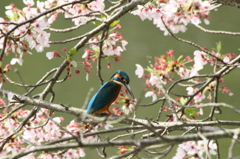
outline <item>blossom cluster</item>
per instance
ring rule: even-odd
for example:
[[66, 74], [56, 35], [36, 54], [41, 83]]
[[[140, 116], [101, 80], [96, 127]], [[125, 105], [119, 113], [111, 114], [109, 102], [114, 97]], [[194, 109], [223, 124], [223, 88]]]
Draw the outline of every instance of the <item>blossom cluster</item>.
[[[49, 0], [45, 1], [23, 0], [23, 1], [26, 6], [22, 9], [17, 8], [14, 4], [12, 4], [6, 7], [6, 13], [8, 20], [0, 18], [0, 29], [2, 30], [0, 34], [0, 49], [4, 49], [6, 54], [13, 53], [13, 57], [10, 63], [12, 65], [16, 64], [23, 65], [23, 58], [24, 54], [32, 54], [31, 50], [35, 49], [38, 52], [43, 52], [45, 47], [49, 47], [49, 40], [51, 34], [47, 32], [53, 22], [56, 21], [59, 14], [63, 14], [65, 18], [73, 21], [75, 25], [86, 25], [90, 20], [97, 26], [107, 18], [101, 14], [105, 8], [104, 0], [96, 0], [85, 4], [77, 3], [77, 0]], [[108, 57], [113, 57], [117, 63], [120, 61], [121, 53], [125, 50], [128, 43], [117, 30], [121, 27], [118, 20], [117, 20], [110, 24], [109, 30], [104, 34], [104, 40], [101, 40], [103, 35], [98, 35], [89, 39], [88, 43], [90, 49], [86, 49], [82, 57], [86, 60], [82, 64], [83, 68], [87, 74], [86, 73], [86, 78], [88, 81], [89, 73], [91, 72], [92, 64], [90, 61], [96, 62], [100, 53], [103, 54], [99, 57], [104, 57], [108, 61], [107, 68], [112, 68]], [[50, 60], [56, 57], [62, 57], [57, 51], [51, 51], [46, 53], [47, 58]], [[71, 66], [77, 67], [77, 62], [71, 59], [69, 62]], [[93, 15], [95, 17], [101, 17], [97, 20], [92, 20]], [[80, 74], [80, 70], [76, 69], [76, 74]], [[46, 13], [49, 9], [53, 9], [52, 12]], [[70, 70], [67, 75], [71, 77]], [[100, 43], [102, 43], [102, 47], [100, 49]], [[53, 8], [60, 7], [60, 9], [55, 9]]]
[[[10, 111], [5, 109], [3, 114], [0, 114], [0, 120], [4, 120], [0, 124], [0, 142], [2, 143], [7, 136], [12, 135], [12, 137], [6, 144], [0, 154], [0, 156], [4, 156], [18, 153], [23, 150], [37, 147], [38, 145], [42, 145], [50, 142], [55, 141], [73, 136], [73, 135], [78, 136], [85, 133], [87, 129], [77, 121], [73, 120], [65, 127], [61, 127], [62, 123], [64, 119], [63, 117], [53, 117], [53, 112], [50, 116], [45, 115], [50, 113], [50, 111], [46, 109], [41, 109], [35, 116], [30, 119], [32, 123], [27, 123], [20, 131], [16, 132], [17, 128], [21, 125], [22, 121], [28, 117], [31, 112], [30, 110], [26, 110], [20, 109], [12, 114], [10, 118], [6, 118], [6, 117]], [[50, 158], [54, 158], [58, 159], [63, 158], [76, 158], [85, 157], [85, 153], [83, 148], [80, 147], [75, 149], [70, 148], [65, 151], [59, 150], [59, 153], [54, 153], [46, 151], [39, 153], [31, 153], [24, 157], [35, 158], [40, 158], [45, 159]], [[91, 128], [86, 132], [96, 132], [101, 127], [105, 127], [103, 128], [108, 129], [114, 127], [106, 122], [105, 123], [101, 123]], [[93, 136], [89, 136], [82, 139], [82, 142], [88, 143], [97, 142], [100, 140], [96, 135]], [[66, 144], [75, 141], [66, 141], [61, 144]], [[1, 105], [5, 104], [1, 98]], [[15, 107], [11, 108], [15, 110]]]
[[[31, 20], [38, 15], [43, 11], [41, 6], [40, 2], [37, 2], [37, 7], [35, 8], [33, 7], [36, 2], [29, 0], [23, 0], [26, 6], [21, 10], [17, 8], [14, 4], [12, 4], [6, 7], [6, 14], [9, 19], [10, 20], [6, 20], [0, 17], [0, 27], [1, 31], [0, 36], [0, 49], [5, 49], [5, 54], [9, 54], [10, 52], [14, 53], [15, 57], [9, 62], [13, 65], [17, 63], [22, 66], [23, 62], [23, 54], [33, 54], [28, 50], [34, 49], [38, 52], [43, 52], [44, 48], [49, 47], [49, 43], [50, 33], [47, 33], [46, 30], [49, 26], [49, 22], [47, 20], [45, 16], [43, 16], [35, 20]], [[10, 35], [6, 37], [7, 33]]]
[[[16, 56], [12, 59], [11, 64], [17, 63], [21, 66], [23, 61], [22, 59], [23, 55], [27, 53], [32, 54], [28, 49], [34, 49], [38, 52], [43, 52], [44, 48], [49, 47], [49, 43], [50, 33], [45, 32], [50, 26], [57, 18], [59, 13], [63, 13], [66, 18], [71, 18], [77, 26], [80, 22], [85, 23], [89, 17], [88, 15], [93, 12], [102, 11], [105, 6], [103, 0], [99, 0], [93, 1], [87, 4], [82, 4], [78, 3], [71, 5], [64, 5], [68, 3], [72, 3], [78, 0], [55, 0], [39, 1], [35, 2], [34, 0], [22, 0], [26, 6], [22, 9], [17, 8], [14, 4], [12, 4], [6, 7], [6, 15], [9, 19], [0, 18], [0, 27], [1, 31], [0, 36], [0, 49], [5, 48], [5, 53], [8, 54], [12, 51]], [[60, 10], [56, 10], [47, 14], [40, 15], [48, 10], [58, 6], [65, 6]], [[8, 33], [9, 37], [5, 37]], [[34, 18], [38, 16], [40, 18]]]
[[175, 34], [181, 31], [181, 32], [185, 32], [187, 28], [185, 27], [190, 23], [192, 23], [197, 25], [201, 23], [201, 19], [203, 19], [205, 23], [205, 24], [209, 24], [209, 11], [213, 9], [214, 9], [214, 5], [209, 2], [210, 1], [198, 0], [168, 0], [164, 1], [160, 0], [161, 1], [152, 1], [143, 6], [139, 5], [137, 10], [133, 11], [132, 14], [137, 15], [143, 20], [148, 19], [153, 21], [153, 24], [157, 26], [160, 30], [164, 31], [164, 35], [168, 35], [169, 33], [165, 26], [165, 25]]
[[[191, 86], [198, 83], [202, 81], [195, 77], [201, 75], [199, 72], [203, 69], [205, 65], [209, 64], [210, 66], [216, 64], [217, 58], [219, 58], [228, 63], [236, 56], [232, 54], [221, 55], [223, 54], [212, 52], [211, 56], [207, 54], [202, 51], [197, 50], [193, 52], [194, 58], [187, 56], [184, 59], [182, 55], [176, 59], [174, 56], [174, 51], [170, 49], [166, 54], [159, 57], [154, 58], [155, 63], [145, 69], [140, 65], [136, 63], [137, 70], [136, 68], [135, 74], [139, 77], [137, 78], [142, 78], [146, 80], [146, 85], [145, 89], [148, 90], [145, 95], [145, 97], [152, 97], [152, 101], [154, 101], [163, 94], [161, 90], [161, 86], [160, 83], [166, 85], [175, 81], [178, 79], [188, 79], [189, 84], [185, 86], [188, 95], [190, 96], [194, 95], [193, 100], [190, 102], [195, 104], [200, 103], [204, 100], [207, 99], [211, 100], [211, 93], [215, 89], [216, 81], [212, 82], [202, 90], [200, 92], [198, 87]], [[222, 92], [232, 96], [233, 94], [224, 84], [220, 89]], [[179, 104], [185, 104], [185, 101], [189, 98], [185, 97], [178, 97], [175, 99], [181, 103]], [[201, 108], [199, 112], [193, 113], [196, 115], [203, 115]], [[221, 83], [223, 82], [223, 78], [220, 78], [218, 82]], [[163, 107], [163, 110], [169, 110], [169, 107]], [[144, 74], [145, 71], [148, 74]], [[218, 69], [221, 67], [217, 67]]]
[[[64, 13], [65, 18], [72, 19], [75, 25], [84, 24], [90, 19], [91, 19], [89, 15], [91, 15], [97, 12], [101, 12], [103, 11], [105, 7], [104, 0], [96, 0], [87, 4], [83, 4], [77, 3], [73, 5], [69, 5], [64, 7], [63, 6], [64, 10], [60, 11]], [[71, 2], [78, 1], [76, 0], [52, 0], [54, 1], [52, 2], [56, 2], [58, 6]], [[53, 16], [57, 17], [58, 12], [55, 12], [57, 13]], [[56, 4], [52, 3], [51, 5], [55, 5]], [[49, 0], [48, 2], [50, 2]]]
[[[59, 13], [64, 13], [66, 18], [71, 18], [77, 26], [80, 22], [85, 23], [89, 17], [87, 17], [90, 13], [103, 10], [105, 6], [102, 0], [97, 0], [90, 3], [86, 5], [77, 3], [73, 5], [69, 5], [62, 7], [62, 10], [57, 10], [48, 14], [46, 14], [35, 19], [35, 17], [43, 13], [48, 9], [66, 4], [78, 0], [50, 0], [43, 2], [39, 1], [35, 4], [34, 0], [22, 0], [26, 6], [22, 10], [17, 8], [14, 4], [12, 4], [6, 7], [6, 15], [9, 20], [6, 20], [0, 17], [0, 31], [1, 29], [0, 38], [0, 49], [5, 49], [5, 54], [14, 53], [15, 57], [9, 62], [13, 65], [17, 63], [22, 66], [23, 62], [23, 55], [27, 53], [32, 54], [28, 49], [34, 49], [38, 52], [42, 52], [45, 48], [50, 46], [49, 43], [50, 33], [45, 32], [56, 19]], [[4, 36], [8, 34], [10, 35], [8, 37]]]
[[[216, 150], [217, 148], [217, 144], [212, 141], [214, 140], [206, 141], [200, 140], [198, 141], [191, 141], [185, 142], [181, 144], [178, 145], [177, 152], [173, 159], [205, 159], [204, 154], [209, 153], [211, 155], [215, 155], [217, 154]], [[207, 153], [206, 151], [207, 149]]]
[[[113, 57], [116, 62], [118, 62], [120, 61], [121, 53], [126, 50], [126, 45], [129, 43], [125, 40], [124, 40], [121, 33], [116, 30], [120, 28], [121, 28], [120, 24], [116, 24], [119, 22], [116, 22], [116, 23], [109, 32], [109, 33], [105, 35], [104, 34], [105, 38], [102, 44], [102, 45], [101, 49], [99, 43], [100, 45], [102, 35], [98, 35], [94, 37], [92, 37], [89, 41], [89, 49], [85, 49], [85, 51], [82, 57], [83, 58], [84, 58], [86, 62], [84, 63], [89, 63], [89, 65], [91, 65], [90, 61], [95, 62], [98, 60], [99, 56], [99, 54], [103, 54], [99, 58], [106, 57], [104, 58], [108, 61], [107, 68], [111, 68], [111, 63], [110, 65], [109, 57]], [[88, 73], [90, 73], [90, 68], [92, 67], [85, 67], [86, 69], [84, 70]]]

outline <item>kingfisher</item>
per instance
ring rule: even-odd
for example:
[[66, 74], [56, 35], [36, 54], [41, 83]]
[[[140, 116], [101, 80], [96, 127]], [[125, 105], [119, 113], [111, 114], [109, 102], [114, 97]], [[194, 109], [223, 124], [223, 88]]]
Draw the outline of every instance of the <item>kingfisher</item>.
[[109, 81], [103, 84], [101, 87], [91, 99], [88, 105], [86, 112], [88, 114], [96, 114], [94, 113], [100, 114], [104, 112], [108, 112], [108, 116], [112, 114], [109, 110], [109, 106], [113, 103], [118, 96], [122, 86], [125, 86], [132, 97], [134, 100], [134, 96], [131, 89], [129, 85], [130, 81], [129, 77], [126, 72], [119, 70], [118, 70], [111, 76], [110, 81]]

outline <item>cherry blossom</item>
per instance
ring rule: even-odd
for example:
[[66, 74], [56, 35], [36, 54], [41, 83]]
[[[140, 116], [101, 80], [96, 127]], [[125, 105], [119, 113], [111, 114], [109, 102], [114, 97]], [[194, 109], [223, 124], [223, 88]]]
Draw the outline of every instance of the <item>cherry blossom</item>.
[[130, 100], [130, 99], [126, 97], [125, 100], [125, 102], [123, 106], [122, 105], [122, 110], [124, 114], [128, 115], [132, 114], [135, 109], [135, 104], [136, 106], [137, 100], [136, 99]]
[[213, 142], [213, 140], [210, 140], [209, 145], [208, 143], [208, 141], [204, 141], [201, 140], [197, 141], [188, 141], [178, 145], [177, 152], [173, 159], [180, 159], [184, 158], [189, 159], [204, 159], [204, 153], [206, 153], [205, 144], [207, 144], [208, 144], [208, 149], [207, 150], [210, 155], [215, 155], [217, 154], [215, 150], [217, 149], [217, 147], [216, 143]]
[[[164, 31], [164, 35], [169, 35], [168, 31], [163, 23], [163, 21], [174, 34], [175, 34], [179, 32], [184, 32], [187, 30], [186, 26], [190, 23], [196, 24], [197, 25], [201, 23], [201, 19], [203, 19], [205, 23], [205, 24], [209, 24], [209, 10], [211, 10], [215, 7], [208, 1], [196, 0], [171, 0], [167, 1], [152, 1], [143, 6], [139, 5], [137, 10], [131, 12], [132, 14], [137, 15], [143, 20], [148, 19], [153, 21], [153, 25], [154, 23], [160, 30]], [[192, 10], [184, 9], [182, 8], [188, 8]]]
[[[90, 12], [95, 12], [99, 11], [99, 12], [103, 11], [105, 7], [104, 0], [94, 0], [96, 1], [92, 1], [92, 2], [85, 5], [86, 4], [75, 4], [71, 6], [67, 6], [63, 7], [65, 11], [66, 10], [69, 12], [60, 11], [64, 13], [65, 18], [71, 18], [75, 25], [83, 24], [87, 22], [89, 18], [89, 17], [85, 16], [92, 13]], [[65, 0], [61, 0], [57, 2], [57, 5], [61, 5], [72, 1], [73, 0], [69, 0], [63, 1]], [[47, 8], [50, 8], [52, 4], [53, 3], [49, 2]], [[73, 18], [74, 17], [76, 18]]]
[[131, 114], [134, 110], [135, 108], [133, 104], [129, 104], [129, 106], [123, 105], [122, 107], [123, 113], [127, 115]]
[[[206, 98], [205, 94], [200, 92], [198, 94], [194, 96], [194, 99], [195, 103], [201, 102], [202, 100]], [[192, 95], [199, 89], [197, 88], [193, 89], [192, 87], [187, 87], [186, 90], [188, 91], [188, 95]]]
[[207, 62], [206, 58], [203, 57], [206, 55], [204, 52], [197, 50], [194, 52], [194, 66], [193, 66], [196, 71], [198, 71], [204, 68], [202, 67], [207, 64]]
[[150, 83], [153, 87], [154, 85], [159, 88], [160, 88], [160, 83], [159, 83], [162, 77], [154, 76], [156, 75], [151, 74], [151, 76], [149, 80]]
[[213, 142], [215, 141], [211, 140], [208, 145], [208, 149], [209, 153], [213, 155], [217, 155], [216, 148], [217, 150], [217, 144]]
[[119, 23], [116, 26], [112, 28], [112, 29], [106, 38], [103, 42], [102, 48], [101, 52], [100, 52], [100, 48], [98, 44], [100, 40], [102, 35], [98, 35], [89, 39], [89, 49], [85, 49], [83, 54], [82, 56], [85, 60], [86, 61], [82, 63], [86, 66], [84, 66], [84, 70], [87, 72], [86, 79], [87, 81], [89, 76], [88, 74], [91, 72], [91, 63], [90, 59], [93, 61], [91, 62], [96, 62], [98, 58], [100, 53], [101, 53], [103, 53], [103, 56], [106, 57], [107, 63], [107, 68], [111, 68], [111, 64], [108, 57], [114, 57], [115, 61], [115, 62], [119, 62], [121, 57], [122, 52], [126, 50], [126, 46], [128, 43], [127, 41], [123, 40], [122, 34], [115, 30], [121, 28]]
[[92, 1], [92, 2], [88, 4], [88, 7], [93, 11], [103, 11], [105, 7], [104, 0], [94, 0], [96, 1]]
[[[8, 41], [5, 49], [5, 53], [12, 52], [20, 54], [21, 58], [19, 59], [16, 58], [12, 60], [12, 64], [18, 63], [21, 65], [23, 64], [23, 60], [21, 60], [23, 56], [23, 54], [27, 53], [31, 54], [32, 53], [28, 50], [30, 49], [34, 49], [38, 52], [43, 52], [44, 48], [49, 47], [49, 43], [50, 33], [47, 33], [45, 30], [49, 27], [49, 23], [47, 21], [45, 16], [42, 16], [31, 23], [27, 23], [15, 29], [15, 25], [9, 24], [11, 25], [1, 24], [0, 26], [2, 33], [6, 33], [11, 30], [14, 29], [12, 39], [14, 38], [18, 40], [14, 40], [8, 39]], [[39, 14], [38, 11], [43, 11], [44, 7], [42, 3], [38, 2], [37, 3], [38, 8], [34, 8], [35, 4], [33, 0], [24, 0], [23, 2], [28, 7], [25, 7], [21, 10], [16, 7], [15, 5], [11, 5], [6, 7], [7, 11], [6, 10], [6, 15], [10, 18], [9, 22], [18, 23], [22, 23], [31, 18]], [[2, 49], [3, 48], [4, 36], [0, 39], [0, 49]], [[2, 18], [0, 18], [0, 21], [6, 21]], [[1, 32], [0, 35], [2, 35]]]
[[82, 148], [77, 148], [79, 149], [72, 149], [66, 150], [68, 151], [64, 153], [63, 157], [67, 159], [70, 158], [68, 159], [73, 158], [85, 157], [86, 154], [85, 153]]
[[22, 66], [23, 62], [24, 61], [20, 58], [19, 58], [15, 57], [17, 58], [12, 58], [11, 62], [10, 63], [11, 65], [15, 65], [17, 63]]
[[[104, 11], [105, 7], [104, 0], [97, 0], [60, 7], [56, 10], [32, 21], [31, 19], [47, 10], [76, 0], [47, 0], [43, 2], [31, 0], [23, 0], [25, 7], [21, 10], [12, 4], [6, 7], [6, 13], [8, 20], [0, 18], [0, 27], [1, 31], [0, 36], [0, 49], [5, 49], [5, 55], [11, 54], [13, 57], [10, 62], [6, 62], [3, 66], [7, 63], [0, 77], [2, 81], [0, 88], [7, 78], [3, 74], [11, 71], [10, 63], [12, 65], [17, 64], [23, 65], [23, 58], [25, 54], [31, 54], [30, 49], [35, 50], [42, 53], [49, 45], [50, 34], [47, 29], [54, 23], [58, 16], [62, 13], [64, 17], [71, 20], [78, 27], [89, 22], [90, 18], [96, 17], [98, 22], [103, 23], [105, 19], [110, 18], [106, 15], [117, 12]], [[8, 120], [3, 120], [0, 124], [0, 143], [7, 136], [14, 134], [8, 144], [4, 146], [0, 156], [3, 156], [34, 148], [35, 145], [45, 145], [49, 142], [70, 137], [74, 135], [81, 137], [81, 142], [86, 143], [100, 142], [102, 139], [96, 135], [92, 136], [84, 137], [83, 133], [88, 133], [97, 132], [101, 129], [110, 129], [114, 126], [107, 122], [94, 124], [88, 123], [82, 123], [74, 119], [64, 127], [60, 126], [65, 119], [62, 117], [57, 117], [47, 109], [41, 109], [24, 125], [19, 132], [15, 132], [21, 124], [23, 120], [27, 118], [31, 112], [30, 110], [20, 109], [15, 105], [6, 109], [2, 108], [4, 110], [0, 114], [0, 119], [7, 117], [8, 113], [14, 109], [17, 109]], [[189, 80], [178, 80], [198, 75], [207, 63], [216, 64], [215, 71], [225, 64], [218, 62], [216, 57], [222, 58], [224, 63], [228, 63], [236, 57], [232, 54], [221, 55], [219, 50], [216, 54], [213, 50], [212, 52], [215, 57], [212, 57], [202, 51], [198, 50], [194, 51], [194, 58], [180, 56], [176, 58], [174, 50], [170, 50], [163, 56], [161, 51], [158, 57], [155, 57], [153, 63], [149, 62], [149, 66], [143, 68], [140, 64], [136, 64], [135, 74], [139, 77], [146, 80], [146, 90], [145, 97], [152, 97], [152, 101], [158, 100], [158, 96], [164, 96], [162, 89], [166, 89], [170, 96], [179, 95], [174, 91], [172, 93], [167, 84], [175, 84], [186, 89], [189, 97], [201, 89], [199, 93], [195, 95], [189, 104], [193, 105], [197, 107], [202, 100], [206, 98], [205, 93], [208, 92], [210, 97], [213, 90], [215, 89], [216, 81], [211, 83], [206, 87], [202, 89], [199, 85], [203, 78], [192, 78]], [[165, 35], [170, 34], [166, 26], [175, 34], [181, 32], [186, 32], [188, 24], [199, 25], [202, 21], [209, 25], [209, 11], [213, 9], [214, 5], [210, 1], [196, 0], [171, 0], [161, 1], [151, 1], [143, 6], [139, 5], [137, 10], [133, 11], [132, 14], [137, 15], [143, 20], [147, 19], [152, 21]], [[122, 27], [118, 23], [116, 26], [110, 26], [105, 34], [96, 34], [88, 40], [86, 47], [89, 47], [83, 52], [81, 64], [86, 73], [86, 80], [88, 80], [92, 67], [92, 63], [101, 60], [97, 58], [105, 58], [108, 68], [112, 67], [110, 60], [114, 59], [118, 63], [123, 53], [126, 49], [127, 41], [123, 39], [122, 34], [116, 30]], [[217, 144], [212, 141], [188, 141], [178, 145], [176, 156], [172, 158], [205, 158], [206, 154], [216, 155]], [[28, 154], [25, 158], [76, 158], [85, 157], [85, 153], [83, 148], [79, 147], [74, 149], [67, 149], [63, 151], [49, 152], [47, 151]], [[125, 99], [124, 106], [117, 108], [113, 108], [115, 114], [120, 116], [124, 114], [129, 115], [134, 111], [136, 102]], [[119, 146], [119, 153], [123, 154], [140, 146], [140, 142], [136, 142], [135, 146]], [[77, 62], [67, 58], [69, 65], [67, 69], [68, 77], [72, 76], [70, 70], [77, 66]], [[57, 51], [46, 52], [46, 56], [49, 60], [55, 57], [61, 57]], [[231, 96], [233, 93], [224, 85], [218, 86], [222, 92]], [[118, 100], [113, 103], [123, 103], [125, 90], [121, 90]], [[167, 105], [160, 108], [165, 111], [171, 110]], [[13, 94], [8, 93], [8, 100], [12, 102]], [[204, 113], [201, 107], [196, 114], [201, 115]], [[179, 100], [186, 101], [190, 98], [182, 96]], [[0, 105], [8, 104], [4, 100], [0, 99]], [[76, 142], [76, 140], [62, 142], [65, 144]], [[14, 29], [9, 37], [4, 36], [13, 29]], [[179, 108], [176, 102], [172, 101], [174, 107]], [[76, 75], [80, 73], [80, 70], [75, 70]], [[20, 24], [24, 24], [16, 28], [16, 24]], [[6, 47], [3, 42], [7, 40]], [[181, 81], [178, 83], [173, 83], [177, 80]], [[218, 80], [223, 83], [223, 78]], [[9, 24], [3, 24], [3, 22], [9, 22]]]
[[181, 67], [179, 70], [180, 76], [183, 78], [187, 78], [199, 75], [198, 70], [197, 70], [194, 68], [190, 69], [192, 70], [185, 68]]
[[124, 46], [122, 47], [118, 46], [117, 44], [116, 46], [116, 42], [120, 40], [121, 38], [122, 37], [117, 34], [119, 33], [112, 33], [108, 36], [108, 40], [107, 38], [104, 42], [103, 48], [102, 49], [104, 54], [108, 56], [112, 56], [115, 55], [119, 56], [121, 53], [121, 52], [125, 50], [125, 45], [126, 47], [127, 43], [126, 41], [123, 41], [122, 45]]
[[[60, 139], [63, 137], [69, 137], [70, 135], [69, 134], [64, 132], [59, 126], [64, 119], [61, 117], [55, 117], [49, 120], [47, 120], [46, 116], [42, 113], [44, 112], [48, 113], [49, 110], [45, 109], [40, 109], [40, 110], [33, 119], [30, 126], [30, 124], [28, 124], [22, 128], [21, 132], [20, 134], [16, 136], [9, 142], [9, 146], [5, 146], [1, 152], [0, 156], [8, 154], [15, 154], [21, 151], [21, 150], [28, 149], [34, 147], [30, 144], [32, 143], [41, 145], [47, 141], [52, 141]], [[15, 133], [14, 129], [18, 127], [20, 122], [21, 121], [29, 115], [30, 111], [28, 110], [23, 110], [21, 109], [16, 112], [17, 114], [13, 116], [10, 120], [6, 120], [0, 123], [0, 141], [6, 136], [10, 135], [11, 133]], [[76, 148], [78, 149], [68, 149], [70, 150], [63, 153], [61, 155], [65, 156], [69, 155], [69, 152], [74, 152], [77, 157], [77, 158], [86, 156], [85, 155], [85, 151], [81, 148]], [[49, 158], [49, 156], [55, 157], [54, 156], [56, 155], [48, 153], [44, 152], [46, 153], [41, 153], [37, 155], [34, 153], [32, 153], [24, 157], [35, 158]], [[70, 123], [67, 127], [69, 131], [73, 133], [75, 132], [79, 132], [81, 130], [78, 123], [75, 127], [72, 125], [76, 125], [76, 122], [70, 122]], [[0, 113], [0, 118], [4, 117], [4, 115]], [[33, 128], [38, 126], [42, 126], [38, 128]], [[91, 141], [94, 142], [96, 141], [95, 139]], [[91, 140], [89, 137], [89, 143]], [[46, 121], [47, 123], [43, 125]], [[73, 129], [69, 129], [70, 128], [75, 128]]]

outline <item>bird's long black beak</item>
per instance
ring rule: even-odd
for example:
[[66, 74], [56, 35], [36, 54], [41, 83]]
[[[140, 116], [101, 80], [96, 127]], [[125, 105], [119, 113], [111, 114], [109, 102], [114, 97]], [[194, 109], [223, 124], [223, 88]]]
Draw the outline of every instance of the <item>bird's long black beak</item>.
[[132, 97], [134, 99], [135, 99], [132, 91], [129, 85], [125, 83], [123, 83], [124, 85], [125, 86]]

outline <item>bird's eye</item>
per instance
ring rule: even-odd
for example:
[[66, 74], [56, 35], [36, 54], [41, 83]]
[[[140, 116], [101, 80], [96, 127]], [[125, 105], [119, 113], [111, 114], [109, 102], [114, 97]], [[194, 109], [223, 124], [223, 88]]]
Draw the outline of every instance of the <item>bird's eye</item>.
[[125, 77], [121, 77], [121, 81], [125, 83], [127, 83], [126, 79], [123, 78]]
[[122, 80], [124, 83], [128, 83], [127, 82], [123, 77]]

